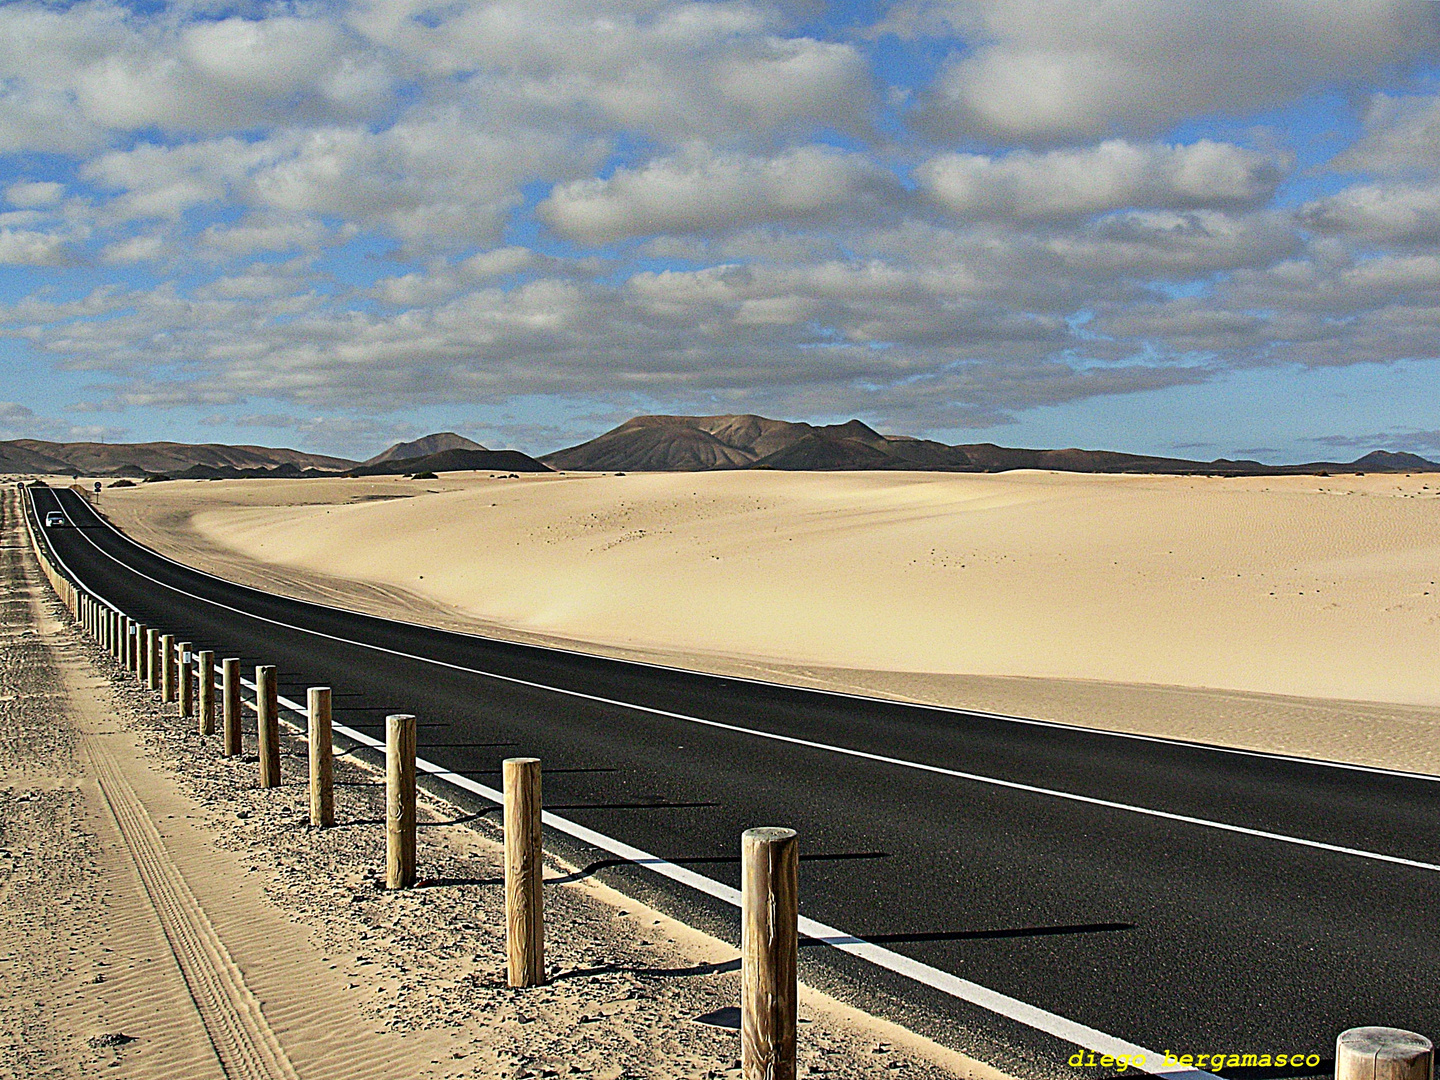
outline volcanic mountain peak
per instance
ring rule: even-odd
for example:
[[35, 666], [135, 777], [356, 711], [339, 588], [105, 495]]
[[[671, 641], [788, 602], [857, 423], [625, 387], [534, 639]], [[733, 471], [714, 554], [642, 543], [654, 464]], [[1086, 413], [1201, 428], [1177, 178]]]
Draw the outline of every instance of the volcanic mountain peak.
[[452, 432], [437, 432], [412, 441], [396, 443], [381, 453], [362, 463], [367, 466], [393, 461], [406, 460], [425, 457], [449, 450], [486, 450], [483, 445]]

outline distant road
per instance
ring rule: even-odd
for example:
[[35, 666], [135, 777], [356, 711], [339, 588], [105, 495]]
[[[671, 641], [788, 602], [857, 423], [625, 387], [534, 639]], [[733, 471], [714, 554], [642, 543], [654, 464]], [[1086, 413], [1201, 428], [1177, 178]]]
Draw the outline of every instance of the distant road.
[[[226, 656], [279, 665], [282, 695], [302, 699], [305, 685], [334, 686], [336, 721], [378, 736], [388, 711], [419, 715], [421, 756], [498, 788], [501, 759], [522, 754], [544, 759], [546, 805], [568, 819], [731, 886], [738, 885], [738, 836], [746, 826], [788, 824], [801, 833], [803, 915], [1073, 1023], [1156, 1051], [1319, 1054], [1322, 1065], [1267, 1075], [1325, 1074], [1342, 1028], [1381, 1023], [1440, 1037], [1440, 782], [1428, 778], [758, 684], [432, 630], [272, 596], [186, 569], [122, 537], [72, 491], [35, 489], [38, 518], [59, 507], [76, 526], [44, 530], [57, 555], [87, 586], [131, 615]], [[1001, 1019], [937, 985], [911, 981], [821, 946], [804, 949], [807, 962], [881, 995], [872, 1004], [983, 1052], [984, 1032], [1053, 1073], [1075, 1047], [1032, 1029], [1015, 1009]], [[721, 905], [666, 880], [652, 881], [676, 907], [723, 919]]]

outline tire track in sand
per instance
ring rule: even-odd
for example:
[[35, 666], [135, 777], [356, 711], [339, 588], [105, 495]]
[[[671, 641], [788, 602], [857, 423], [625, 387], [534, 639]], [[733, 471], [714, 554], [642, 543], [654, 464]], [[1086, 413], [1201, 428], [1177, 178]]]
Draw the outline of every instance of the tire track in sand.
[[123, 775], [117, 757], [96, 739], [86, 739], [83, 746], [106, 802], [129, 851], [220, 1064], [228, 1080], [300, 1080], [296, 1072], [228, 950], [167, 851], [161, 837], [136, 792]]

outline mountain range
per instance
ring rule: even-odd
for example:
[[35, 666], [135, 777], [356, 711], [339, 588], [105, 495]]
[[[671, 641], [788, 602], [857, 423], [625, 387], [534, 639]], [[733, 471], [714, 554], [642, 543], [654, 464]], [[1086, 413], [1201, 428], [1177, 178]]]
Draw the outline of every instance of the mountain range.
[[1195, 460], [1070, 448], [1057, 450], [1009, 448], [990, 443], [952, 445], [932, 440], [881, 434], [859, 420], [821, 426], [748, 415], [638, 416], [587, 442], [535, 458], [513, 450], [491, 450], [451, 431], [393, 445], [365, 462], [280, 448], [161, 442], [131, 444], [59, 443], [26, 439], [0, 442], [0, 473], [145, 478], [225, 479], [258, 477], [371, 476], [453, 471], [549, 472], [700, 471], [753, 468], [794, 471], [887, 470], [982, 472], [1028, 469], [1082, 472], [1247, 475], [1436, 471], [1440, 465], [1414, 454], [1377, 450], [1351, 462], [1318, 462], [1276, 466], [1250, 460]]
[[227, 475], [263, 470], [263, 476], [283, 467], [285, 474], [301, 475], [306, 469], [328, 473], [356, 465], [354, 461], [282, 448], [272, 448], [249, 445], [191, 444], [171, 442], [125, 443], [60, 443], [29, 439], [0, 442], [0, 472], [59, 475], [110, 476], [140, 478], [157, 475], [177, 476], [195, 468]]
[[1273, 475], [1331, 472], [1440, 470], [1440, 465], [1413, 454], [1375, 451], [1350, 463], [1318, 462], [1274, 467], [1257, 461], [1221, 459], [1206, 461], [1078, 449], [1044, 450], [1009, 448], [990, 443], [952, 445], [911, 437], [882, 435], [858, 420], [823, 427], [750, 415], [644, 416], [635, 418], [587, 442], [539, 458], [553, 469], [571, 471], [698, 471], [745, 468], [788, 470], [902, 470], [984, 472], [1026, 469], [1106, 473]]

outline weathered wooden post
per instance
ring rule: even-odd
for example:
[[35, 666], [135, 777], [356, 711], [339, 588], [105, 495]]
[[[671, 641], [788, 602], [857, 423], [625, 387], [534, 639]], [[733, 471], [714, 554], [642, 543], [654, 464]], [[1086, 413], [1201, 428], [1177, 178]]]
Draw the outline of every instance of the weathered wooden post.
[[176, 701], [178, 685], [176, 675], [175, 650], [175, 639], [173, 634], [162, 634], [160, 640], [161, 668], [161, 690], [162, 702], [169, 703]]
[[145, 680], [147, 688], [154, 691], [159, 689], [161, 672], [160, 637], [158, 630], [151, 628], [147, 628], [146, 635], [146, 676]]
[[314, 827], [331, 827], [334, 821], [331, 691], [330, 687], [310, 687], [307, 696], [309, 761], [310, 821]]
[[227, 757], [239, 756], [242, 748], [242, 716], [240, 666], [240, 658], [225, 658], [222, 665], [223, 727], [223, 755]]
[[178, 660], [179, 694], [180, 712], [183, 717], [193, 717], [195, 713], [195, 685], [193, 663], [192, 642], [182, 642], [177, 645]]
[[125, 652], [123, 666], [127, 673], [133, 675], [135, 671], [136, 659], [138, 652], [136, 645], [136, 636], [138, 632], [138, 623], [125, 616], [125, 624], [124, 647]]
[[1405, 1030], [1383, 1027], [1360, 1027], [1343, 1031], [1336, 1040], [1335, 1080], [1432, 1080], [1434, 1068], [1434, 1054], [1432, 1042], [1423, 1036]]
[[796, 1074], [798, 931], [798, 843], [795, 831], [787, 828], [756, 828], [743, 832], [741, 878], [742, 908], [742, 995], [741, 1030], [743, 1080], [794, 1080]]
[[215, 723], [215, 692], [214, 669], [214, 651], [202, 650], [198, 655], [198, 667], [197, 674], [199, 685], [199, 733], [203, 736], [209, 736], [214, 733]]
[[505, 876], [505, 901], [507, 932], [508, 982], [511, 987], [531, 987], [545, 984], [544, 948], [541, 762], [539, 758], [510, 758], [503, 761]]
[[279, 748], [277, 671], [274, 665], [261, 665], [256, 668], [258, 754], [259, 758], [260, 785], [263, 789], [277, 787], [281, 785]]
[[414, 884], [416, 872], [416, 717], [408, 714], [393, 714], [386, 717], [386, 790], [387, 852], [386, 885], [388, 889], [408, 888]]

